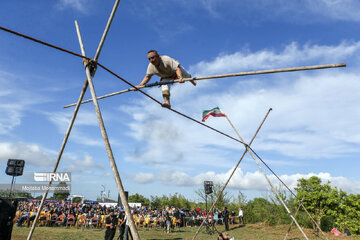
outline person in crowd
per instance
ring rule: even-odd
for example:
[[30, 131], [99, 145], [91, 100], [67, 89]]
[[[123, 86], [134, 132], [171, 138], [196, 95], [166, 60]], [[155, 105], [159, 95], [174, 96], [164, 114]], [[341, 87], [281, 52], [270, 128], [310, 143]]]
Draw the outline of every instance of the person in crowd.
[[218, 223], [219, 217], [218, 211], [216, 209], [214, 212], [214, 219], [213, 224], [214, 226]]
[[32, 212], [31, 213], [29, 216], [27, 224], [27, 227], [29, 227], [31, 222], [34, 221], [35, 218], [37, 213], [36, 214], [36, 210]]
[[119, 227], [119, 235], [118, 240], [122, 240], [124, 239], [125, 227], [126, 223], [125, 216], [125, 212], [123, 211], [121, 211], [119, 215], [118, 221]]
[[239, 220], [239, 224], [240, 224], [244, 225], [244, 213], [242, 208], [240, 206], [238, 216]]
[[169, 213], [167, 212], [165, 217], [166, 225], [166, 232], [169, 233], [170, 233], [171, 223], [171, 219]]
[[107, 218], [106, 219], [105, 224], [106, 228], [105, 235], [105, 240], [113, 240], [114, 237], [116, 232], [117, 222], [118, 221], [115, 215], [115, 211], [113, 210], [111, 210], [111, 211]]
[[23, 222], [27, 220], [27, 218], [28, 220], [30, 216], [30, 212], [26, 209], [24, 209], [21, 214], [20, 218], [17, 223], [17, 226], [20, 227], [22, 226]]
[[124, 218], [125, 220], [125, 229], [124, 236], [125, 234], [124, 239], [124, 240], [128, 240], [130, 235], [131, 240], [132, 239], [133, 239], [130, 229], [130, 224], [128, 220], [126, 214]]
[[229, 231], [229, 213], [226, 206], [225, 208], [224, 206], [222, 214], [223, 216], [223, 221], [225, 226], [225, 230], [228, 231]]
[[231, 213], [230, 222], [231, 224], [235, 224], [235, 220], [236, 214], [234, 210], [232, 210]]

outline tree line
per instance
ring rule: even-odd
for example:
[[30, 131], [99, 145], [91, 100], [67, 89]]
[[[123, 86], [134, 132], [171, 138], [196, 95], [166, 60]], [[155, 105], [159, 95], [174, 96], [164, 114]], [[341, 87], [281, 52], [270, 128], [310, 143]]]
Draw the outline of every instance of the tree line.
[[[315, 225], [304, 209], [299, 207], [299, 201], [301, 201], [314, 220], [323, 231], [329, 231], [335, 227], [342, 231], [347, 228], [354, 234], [360, 234], [360, 194], [349, 194], [342, 190], [335, 187], [330, 187], [330, 181], [323, 183], [320, 178], [313, 176], [307, 179], [302, 178], [298, 180], [296, 189], [296, 196], [289, 195], [281, 186], [277, 189], [281, 197], [293, 214], [299, 209], [296, 219], [301, 226], [308, 228], [315, 228]], [[285, 209], [277, 198], [273, 193], [266, 198], [260, 197], [249, 200], [240, 190], [235, 197], [225, 190], [220, 196], [215, 208], [221, 209], [226, 206], [229, 211], [234, 211], [238, 214], [238, 210], [241, 206], [244, 211], [244, 218], [247, 223], [257, 223], [261, 222], [268, 225], [286, 224], [290, 224], [291, 220]], [[128, 201], [140, 203], [144, 206], [155, 208], [162, 208], [167, 206], [192, 210], [196, 208], [209, 209], [222, 189], [222, 184], [215, 184], [213, 188], [213, 193], [206, 195], [204, 189], [200, 188], [195, 191], [201, 200], [200, 202], [193, 201], [178, 193], [160, 196], [151, 196], [149, 198], [137, 193], [129, 196]], [[55, 193], [50, 199], [66, 200], [70, 193]], [[12, 197], [32, 198], [30, 193], [16, 192]], [[0, 191], [0, 197], [8, 197], [10, 192]], [[41, 198], [41, 195], [36, 198]]]
[[[330, 186], [330, 181], [323, 183], [320, 178], [313, 176], [307, 179], [303, 178], [298, 180], [296, 189], [296, 196], [291, 195], [282, 188], [278, 187], [278, 191], [282, 199], [291, 211], [293, 215], [299, 210], [296, 219], [300, 225], [306, 228], [314, 228], [316, 231], [316, 226], [303, 208], [298, 206], [300, 200], [306, 209], [323, 231], [329, 231], [335, 227], [340, 230], [349, 229], [352, 234], [360, 234], [360, 194], [347, 193], [341, 189]], [[275, 194], [270, 194], [267, 198], [261, 197], [248, 200], [240, 190], [236, 196], [232, 196], [229, 192], [225, 190], [216, 205], [217, 209], [221, 209], [225, 206], [231, 211], [238, 213], [238, 209], [242, 207], [244, 211], [244, 215], [246, 223], [257, 223], [261, 222], [268, 225], [287, 224], [291, 224], [291, 219], [283, 206], [277, 198]], [[154, 208], [158, 208], [166, 206], [173, 206], [179, 208], [193, 209], [197, 207], [204, 209], [206, 208], [205, 200], [207, 200], [207, 208], [210, 208], [222, 188], [222, 184], [215, 184], [213, 188], [213, 193], [206, 196], [204, 189], [200, 189], [196, 190], [196, 194], [203, 200], [199, 203], [189, 200], [184, 196], [180, 194], [157, 196], [153, 196], [147, 198], [139, 194], [129, 195], [129, 202], [140, 202], [144, 205]]]

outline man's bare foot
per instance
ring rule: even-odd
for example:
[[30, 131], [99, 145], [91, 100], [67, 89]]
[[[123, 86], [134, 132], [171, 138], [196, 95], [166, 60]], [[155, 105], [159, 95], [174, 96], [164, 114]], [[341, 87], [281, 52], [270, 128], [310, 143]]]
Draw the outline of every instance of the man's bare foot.
[[168, 103], [165, 102], [161, 104], [161, 106], [167, 108], [171, 108], [171, 105]]
[[192, 80], [190, 81], [195, 87], [197, 84], [196, 80]]

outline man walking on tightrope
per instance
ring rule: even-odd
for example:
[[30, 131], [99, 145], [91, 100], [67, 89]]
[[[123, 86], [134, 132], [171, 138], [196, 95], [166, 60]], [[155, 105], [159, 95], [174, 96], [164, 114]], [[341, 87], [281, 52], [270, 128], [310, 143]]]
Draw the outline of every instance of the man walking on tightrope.
[[[184, 83], [183, 78], [189, 78], [192, 76], [187, 72], [185, 71], [178, 61], [175, 60], [168, 56], [162, 55], [161, 57], [156, 50], [151, 50], [146, 54], [150, 62], [148, 66], [146, 74], [139, 86], [142, 86], [148, 83], [152, 76], [155, 75], [159, 76], [161, 79], [160, 81], [168, 80], [172, 80], [179, 79], [179, 83]], [[164, 100], [164, 104], [163, 102], [161, 106], [169, 108], [171, 107], [170, 102], [170, 89], [169, 85], [162, 85], [162, 93]], [[196, 80], [192, 80], [191, 83], [196, 87]]]

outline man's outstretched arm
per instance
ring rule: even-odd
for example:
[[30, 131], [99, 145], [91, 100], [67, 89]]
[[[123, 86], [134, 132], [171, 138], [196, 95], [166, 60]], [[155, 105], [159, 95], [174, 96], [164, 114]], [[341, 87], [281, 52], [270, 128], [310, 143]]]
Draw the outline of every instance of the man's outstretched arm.
[[151, 76], [146, 75], [138, 86], [142, 86], [146, 84], [150, 81], [151, 77]]
[[179, 67], [181, 66], [177, 67], [176, 72], [177, 78], [178, 78], [180, 83], [184, 83], [183, 78], [183, 74], [181, 68]]

